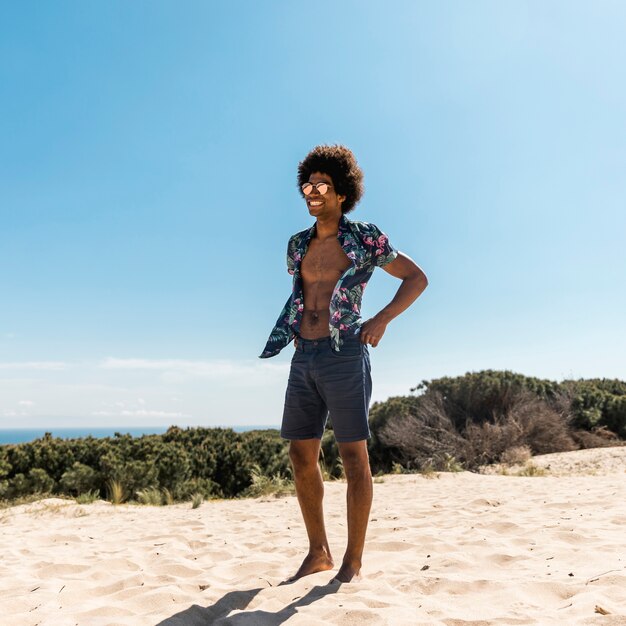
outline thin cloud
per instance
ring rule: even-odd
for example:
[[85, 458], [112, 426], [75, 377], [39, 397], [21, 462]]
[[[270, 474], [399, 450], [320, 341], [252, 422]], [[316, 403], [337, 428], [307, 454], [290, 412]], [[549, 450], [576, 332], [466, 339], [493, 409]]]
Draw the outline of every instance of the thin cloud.
[[177, 419], [191, 417], [190, 415], [178, 412], [170, 412], [164, 411], [140, 409], [142, 410], [124, 410], [116, 412], [110, 411], [96, 411], [91, 413], [92, 416], [115, 417], [141, 417]]
[[285, 373], [290, 365], [281, 363], [256, 363], [252, 361], [213, 360], [209, 361], [174, 359], [144, 359], [138, 358], [122, 359], [110, 357], [103, 361], [99, 366], [105, 369], [124, 370], [146, 370], [159, 371], [163, 373], [173, 373], [205, 378], [213, 378], [220, 379], [241, 376], [253, 376], [262, 373]]
[[59, 361], [31, 361], [27, 362], [0, 362], [0, 369], [9, 370], [64, 370], [70, 367], [70, 363]]

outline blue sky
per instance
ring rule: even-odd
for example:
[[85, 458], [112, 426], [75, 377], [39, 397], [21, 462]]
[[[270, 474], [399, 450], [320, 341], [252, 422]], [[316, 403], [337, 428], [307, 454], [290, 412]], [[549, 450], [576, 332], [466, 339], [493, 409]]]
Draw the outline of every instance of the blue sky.
[[[366, 194], [350, 218], [373, 222], [425, 270], [431, 283], [419, 301], [390, 324], [381, 345], [371, 351], [375, 401], [408, 392], [420, 380], [487, 368], [506, 369], [557, 380], [570, 377], [626, 377], [626, 252], [626, 78], [625, 5], [620, 2], [342, 2], [4, 2], [0, 8], [0, 427], [279, 424], [292, 346], [270, 360], [257, 359], [291, 287], [284, 256], [289, 235], [312, 224], [295, 186], [297, 164], [316, 143], [344, 143], [354, 151], [365, 173]], [[400, 282], [378, 269], [365, 294], [363, 316], [372, 316], [391, 299]]]

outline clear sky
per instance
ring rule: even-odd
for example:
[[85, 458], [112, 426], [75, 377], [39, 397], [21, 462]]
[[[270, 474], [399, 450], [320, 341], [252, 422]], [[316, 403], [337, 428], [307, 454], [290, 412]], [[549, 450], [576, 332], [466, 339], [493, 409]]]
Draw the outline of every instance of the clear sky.
[[[407, 393], [420, 380], [494, 367], [557, 380], [572, 377], [626, 377], [626, 37], [626, 4], [620, 1], [562, 2], [274, 1], [225, 1], [217, 2], [2, 2], [0, 15], [0, 427], [279, 424], [293, 345], [272, 359], [257, 358], [292, 287], [284, 260], [288, 236], [313, 224], [296, 188], [296, 165], [316, 143], [344, 143], [354, 151], [365, 173], [366, 194], [349, 218], [373, 222], [425, 270], [431, 284], [418, 301], [389, 325], [384, 339], [372, 353], [373, 400]], [[377, 269], [364, 296], [364, 317], [370, 317], [391, 300], [400, 281]]]

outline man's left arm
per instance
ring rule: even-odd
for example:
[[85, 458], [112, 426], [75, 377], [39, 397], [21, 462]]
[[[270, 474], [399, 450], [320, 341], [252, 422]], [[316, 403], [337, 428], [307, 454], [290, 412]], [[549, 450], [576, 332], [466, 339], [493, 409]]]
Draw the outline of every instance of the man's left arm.
[[364, 322], [361, 327], [361, 342], [376, 347], [383, 336], [388, 323], [409, 307], [420, 295], [428, 285], [427, 277], [418, 265], [409, 257], [400, 251], [394, 260], [385, 264], [382, 268], [391, 275], [403, 281], [391, 302], [373, 317]]

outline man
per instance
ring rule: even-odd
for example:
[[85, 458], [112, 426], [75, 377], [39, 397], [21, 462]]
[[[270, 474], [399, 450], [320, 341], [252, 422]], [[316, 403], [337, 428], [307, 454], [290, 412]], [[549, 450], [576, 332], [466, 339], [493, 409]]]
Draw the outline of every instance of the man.
[[[374, 348], [379, 344], [390, 321], [411, 305], [427, 286], [426, 276], [412, 260], [392, 246], [387, 236], [373, 224], [348, 220], [346, 214], [353, 210], [363, 194], [363, 175], [352, 152], [347, 147], [322, 145], [313, 149], [298, 166], [298, 184], [311, 216], [317, 220], [313, 226], [292, 236], [288, 243], [287, 266], [293, 277], [293, 288], [260, 358], [276, 356], [293, 338], [295, 347], [285, 399], [281, 436], [290, 441], [289, 454], [294, 473], [296, 491], [309, 539], [309, 551], [297, 572], [289, 581], [334, 567], [325, 529], [323, 513], [323, 482], [318, 462], [321, 439], [329, 412], [347, 480], [348, 545], [339, 570], [333, 581], [349, 582], [359, 576], [372, 497], [372, 480], [367, 448], [369, 435], [368, 415], [371, 392], [370, 362], [368, 344]], [[403, 281], [392, 301], [373, 317], [363, 322], [360, 315], [362, 293], [376, 266]]]

